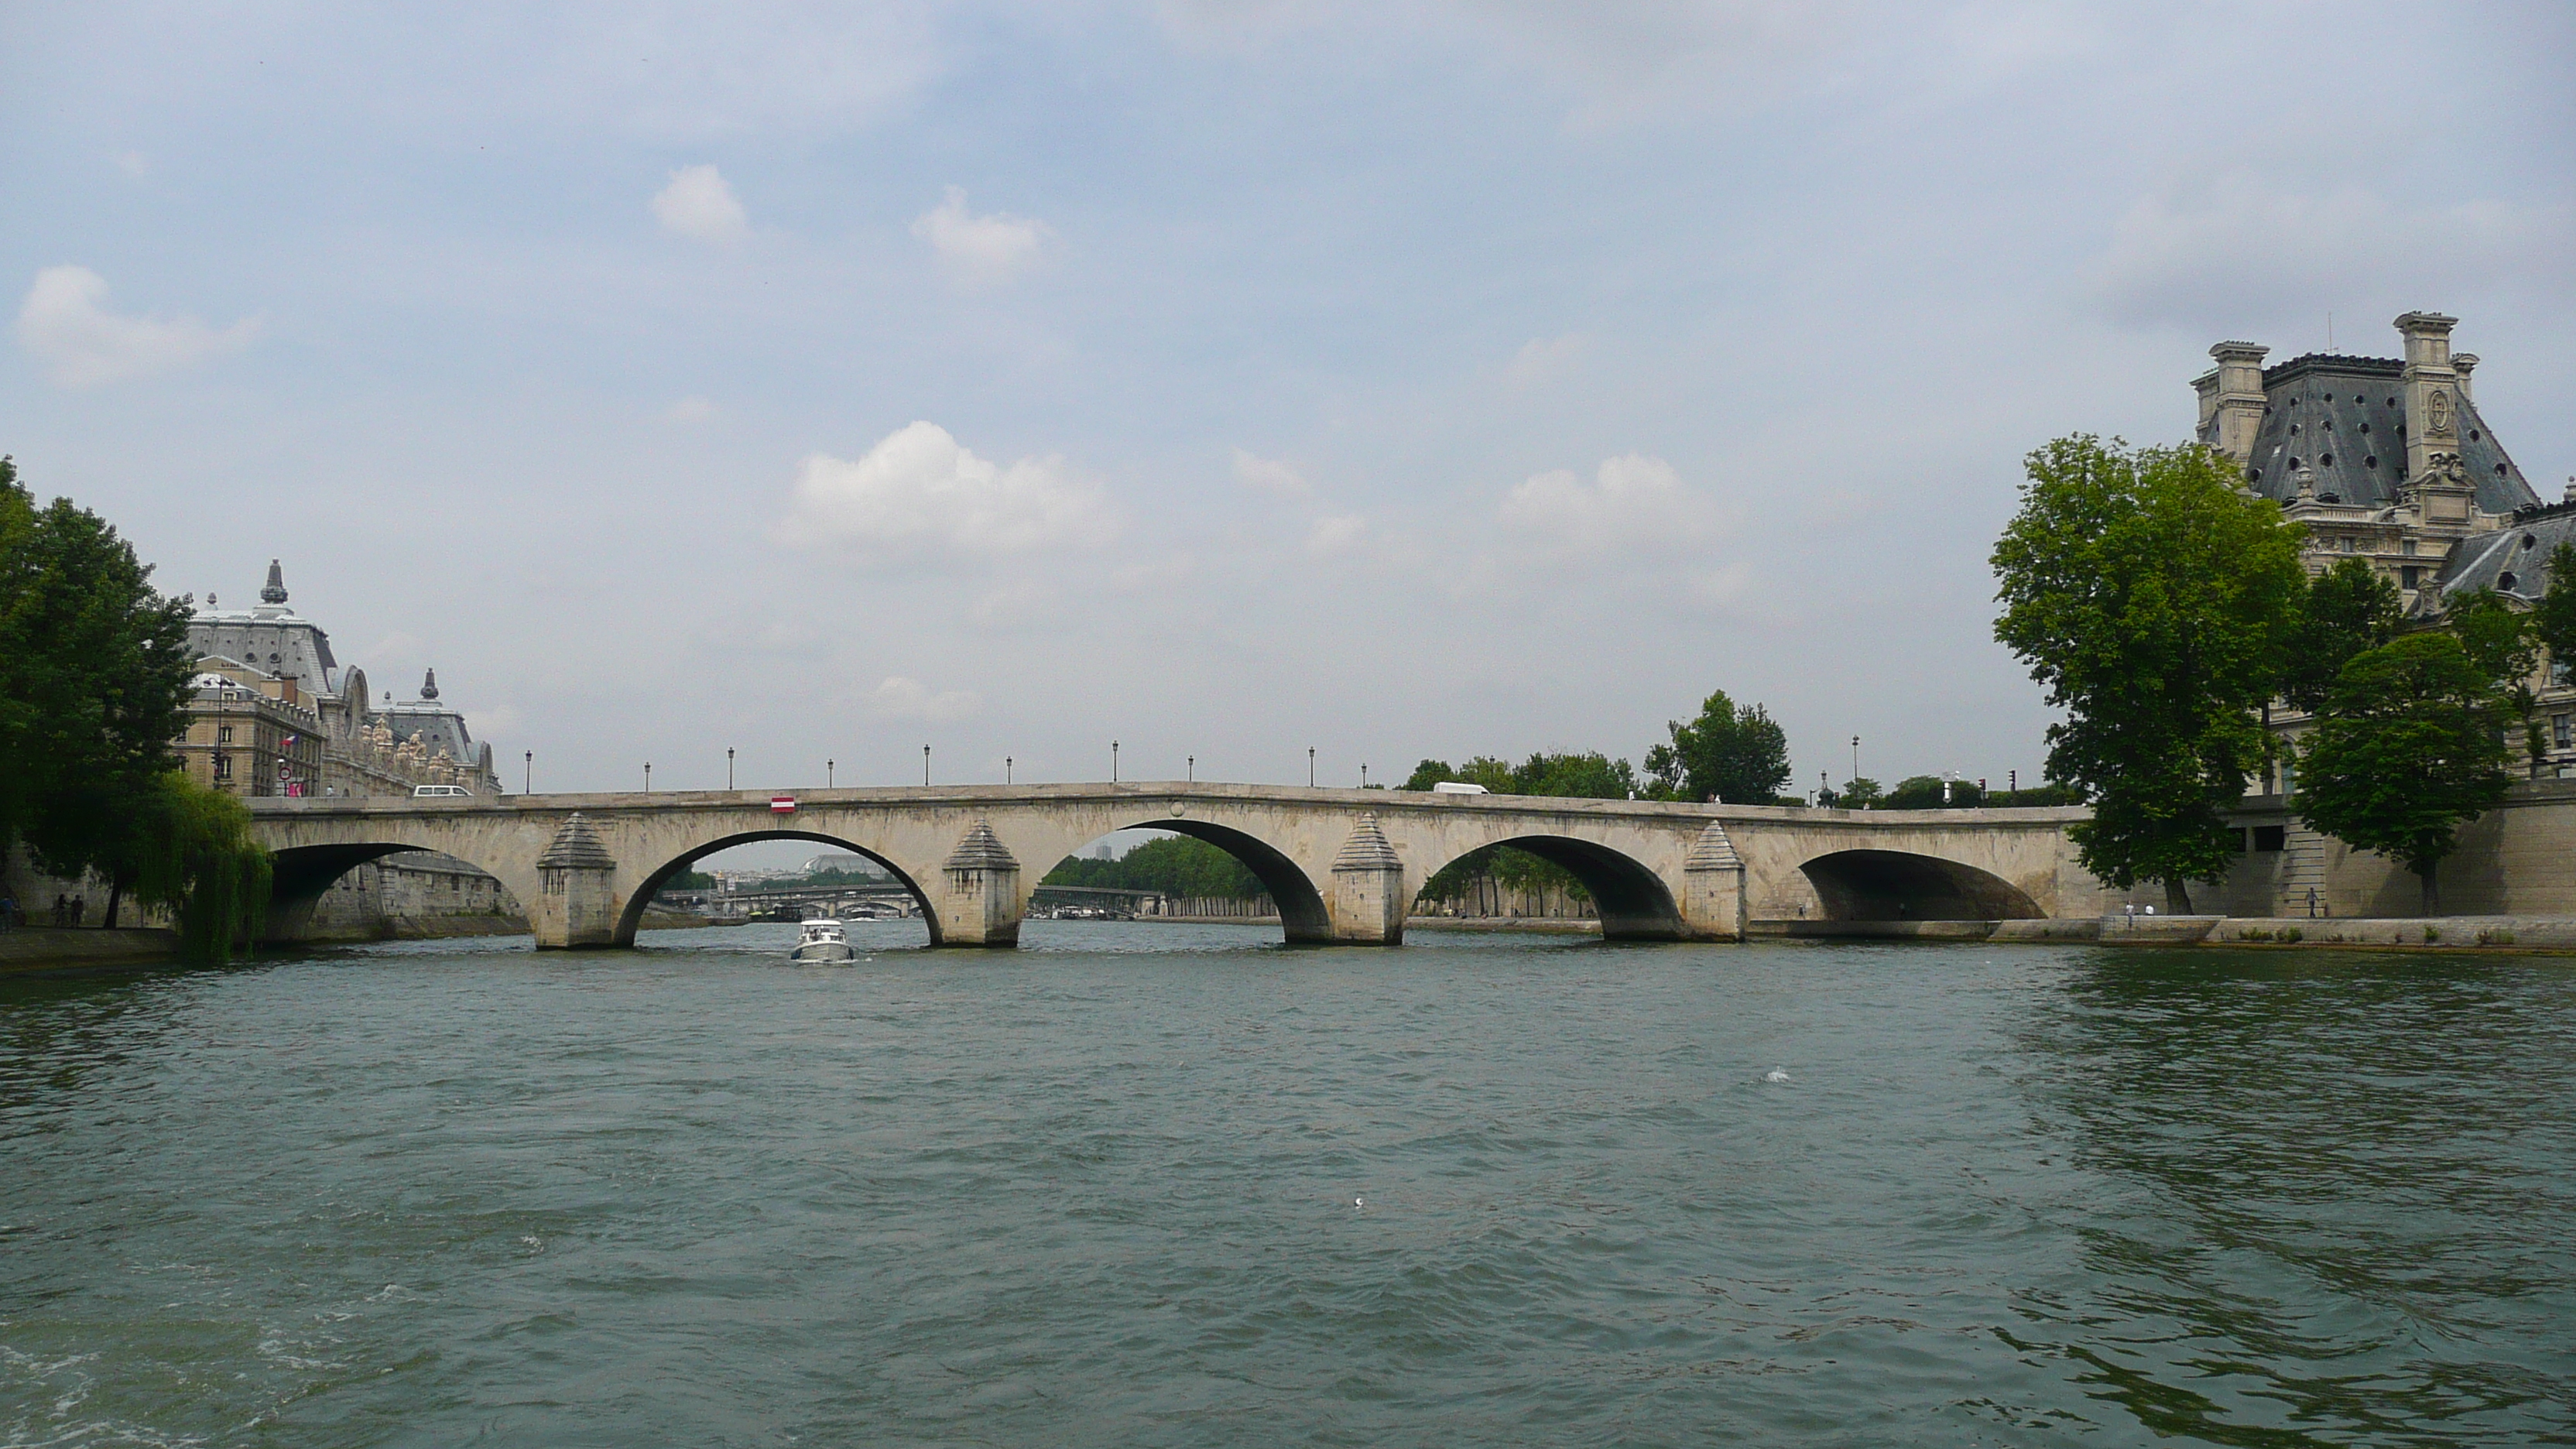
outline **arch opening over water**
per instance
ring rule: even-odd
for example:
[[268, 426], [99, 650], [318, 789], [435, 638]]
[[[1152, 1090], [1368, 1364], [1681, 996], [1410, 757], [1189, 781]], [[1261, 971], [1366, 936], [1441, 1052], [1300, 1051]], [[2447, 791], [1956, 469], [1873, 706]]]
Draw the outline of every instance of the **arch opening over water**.
[[1505, 847], [1521, 851], [1560, 867], [1575, 877], [1592, 898], [1604, 940], [1682, 940], [1688, 937], [1682, 914], [1668, 886], [1654, 871], [1620, 851], [1575, 837], [1534, 835], [1489, 842], [1426, 871], [1421, 880], [1409, 883], [1417, 892], [1444, 869], [1478, 850]]
[[911, 897], [916, 912], [927, 926], [929, 945], [941, 944], [940, 922], [920, 884], [886, 857], [844, 837], [819, 832], [787, 829], [765, 829], [734, 833], [697, 845], [669, 860], [641, 880], [620, 914], [612, 939], [615, 946], [633, 947], [647, 909], [668, 880], [708, 857], [738, 846], [789, 840], [814, 842], [850, 851], [882, 870]]
[[2046, 915], [2026, 892], [1990, 872], [1938, 857], [1886, 850], [1846, 850], [1811, 859], [1799, 867], [1821, 899], [1825, 919], [1854, 921], [2035, 919]]
[[[1140, 819], [1109, 833], [1148, 831], [1190, 839], [1218, 849], [1243, 867], [1268, 897], [1277, 914], [1284, 938], [1291, 943], [1325, 942], [1333, 939], [1329, 912], [1320, 888], [1292, 859], [1260, 838], [1230, 827], [1175, 816]], [[1110, 837], [1106, 834], [1087, 843], [1065, 859], [1080, 859], [1080, 852]], [[1055, 862], [1039, 878], [1052, 874], [1061, 862]], [[1032, 899], [1041, 887], [1031, 882]]]
[[[310, 938], [314, 916], [332, 887], [360, 865], [400, 855], [411, 854], [459, 861], [497, 877], [484, 863], [412, 843], [373, 842], [293, 847], [273, 851], [269, 908], [262, 940], [268, 943], [289, 943]], [[503, 898], [512, 900], [505, 882]]]

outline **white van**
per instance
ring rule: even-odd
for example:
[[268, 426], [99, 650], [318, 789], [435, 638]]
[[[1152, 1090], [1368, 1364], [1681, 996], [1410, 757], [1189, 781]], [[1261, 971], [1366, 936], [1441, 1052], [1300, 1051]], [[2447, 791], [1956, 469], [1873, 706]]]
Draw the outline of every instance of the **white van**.
[[455, 785], [428, 784], [416, 786], [413, 794], [415, 798], [433, 798], [468, 797], [471, 793], [467, 788]]
[[1484, 795], [1490, 793], [1486, 787], [1477, 784], [1453, 781], [1440, 781], [1431, 785], [1431, 792], [1437, 794], [1462, 795]]

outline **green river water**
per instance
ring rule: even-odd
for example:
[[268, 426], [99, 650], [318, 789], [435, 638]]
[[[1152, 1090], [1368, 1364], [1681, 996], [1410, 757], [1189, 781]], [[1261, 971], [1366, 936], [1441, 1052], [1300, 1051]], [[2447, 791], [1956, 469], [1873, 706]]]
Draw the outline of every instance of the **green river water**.
[[914, 923], [860, 926], [873, 958], [843, 969], [785, 965], [789, 927], [655, 934], [635, 953], [534, 954], [523, 939], [333, 948], [214, 971], [0, 980], [0, 1445], [1569, 1445], [2518, 1444], [2576, 1442], [2576, 963], [2545, 958], [1915, 945], [1614, 946], [1583, 939], [1420, 933], [1402, 950], [1285, 949], [1256, 929], [1038, 922], [1019, 953], [924, 952]]

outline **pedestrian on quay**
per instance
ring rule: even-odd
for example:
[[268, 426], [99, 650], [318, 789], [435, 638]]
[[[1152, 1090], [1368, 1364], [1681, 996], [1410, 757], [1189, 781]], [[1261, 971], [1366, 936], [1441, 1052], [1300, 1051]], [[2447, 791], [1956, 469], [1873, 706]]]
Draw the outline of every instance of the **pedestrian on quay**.
[[68, 894], [58, 893], [52, 911], [51, 924], [60, 928], [68, 924], [70, 907]]
[[71, 905], [71, 919], [70, 924], [75, 927], [82, 926], [85, 922], [86, 908], [85, 896], [74, 896]]
[[5, 933], [14, 929], [18, 924], [18, 904], [13, 894], [0, 890], [0, 933]]

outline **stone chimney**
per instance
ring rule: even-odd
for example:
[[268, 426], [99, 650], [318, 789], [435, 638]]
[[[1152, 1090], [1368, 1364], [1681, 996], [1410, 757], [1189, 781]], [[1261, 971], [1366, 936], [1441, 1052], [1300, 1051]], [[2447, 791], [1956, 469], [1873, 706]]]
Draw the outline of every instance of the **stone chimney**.
[[2203, 411], [2212, 424], [2209, 444], [2241, 466], [2249, 464], [2255, 437], [2267, 407], [2262, 378], [2262, 361], [2269, 349], [2252, 343], [2229, 341], [2214, 345], [2209, 351], [2218, 364], [2203, 394]]
[[2477, 355], [2469, 353], [2454, 353], [2451, 360], [2457, 377], [2460, 396], [2465, 401], [2473, 402], [2471, 375], [2479, 360]]
[[2450, 334], [2458, 319], [2437, 313], [2408, 312], [2393, 321], [2404, 338], [2404, 365], [2400, 380], [2407, 442], [2407, 480], [2424, 480], [2439, 471], [2433, 461], [2434, 455], [2455, 456], [2458, 450], [2458, 378], [2451, 352]]

